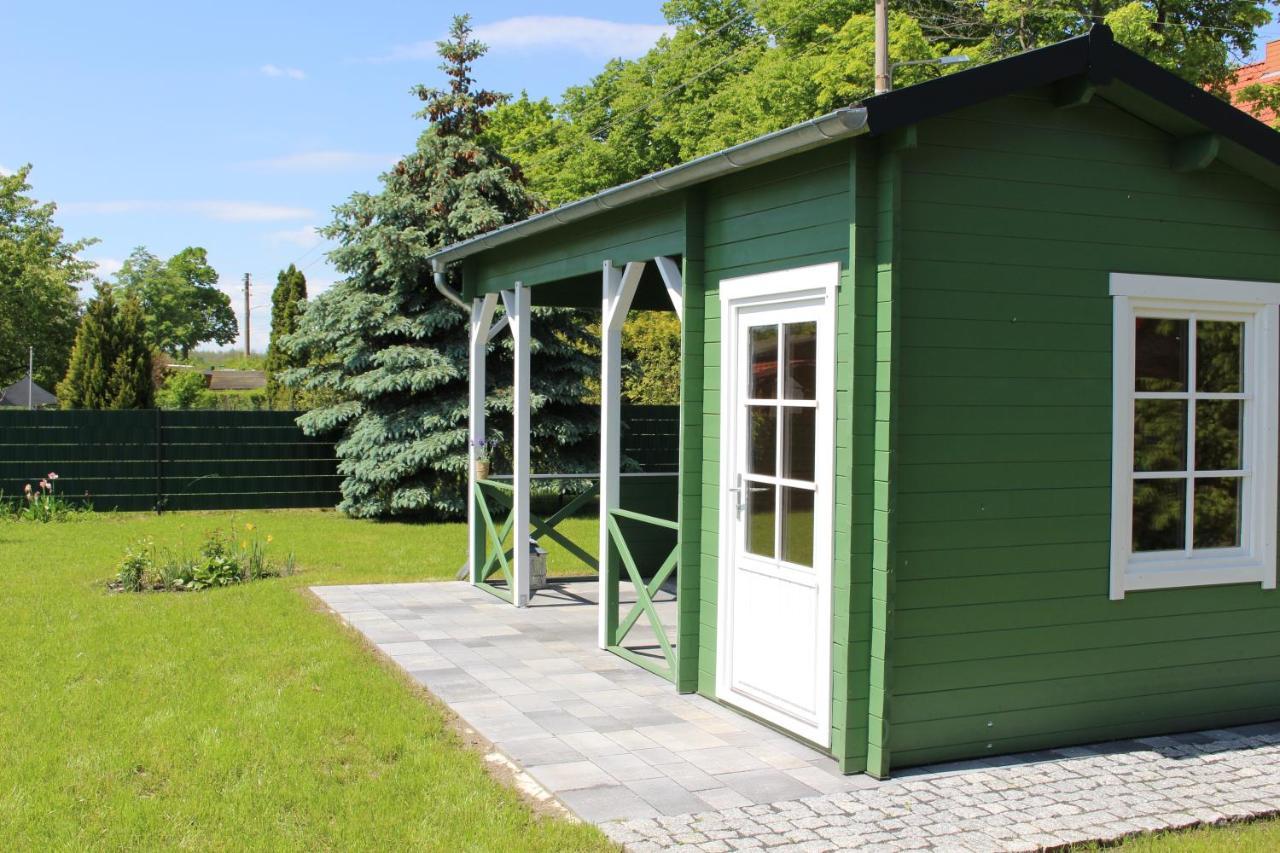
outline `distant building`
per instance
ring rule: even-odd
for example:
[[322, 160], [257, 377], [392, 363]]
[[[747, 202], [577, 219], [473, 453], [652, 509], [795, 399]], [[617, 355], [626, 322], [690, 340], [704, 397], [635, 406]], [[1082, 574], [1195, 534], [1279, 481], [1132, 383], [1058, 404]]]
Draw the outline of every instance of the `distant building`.
[[58, 403], [56, 396], [46, 390], [26, 377], [0, 391], [0, 407], [37, 408], [56, 407]]
[[[1270, 42], [1267, 46], [1264, 59], [1259, 62], [1244, 66], [1240, 69], [1236, 83], [1229, 88], [1234, 100], [1236, 93], [1249, 86], [1268, 83], [1280, 85], [1280, 40]], [[1274, 124], [1280, 116], [1273, 110], [1267, 109], [1255, 116], [1265, 123]], [[1248, 103], [1239, 105], [1248, 111]]]
[[209, 390], [216, 391], [255, 390], [265, 387], [267, 381], [265, 371], [255, 370], [242, 370], [216, 369], [207, 372]]

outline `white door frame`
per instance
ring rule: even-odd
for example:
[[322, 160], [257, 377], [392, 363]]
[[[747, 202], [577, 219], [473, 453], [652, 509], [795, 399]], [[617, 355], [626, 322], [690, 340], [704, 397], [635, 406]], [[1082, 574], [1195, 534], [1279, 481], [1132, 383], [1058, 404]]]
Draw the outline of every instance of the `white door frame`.
[[[719, 559], [717, 609], [717, 698], [827, 748], [831, 743], [833, 542], [834, 536], [834, 464], [836, 296], [840, 272], [838, 262], [725, 280], [720, 283], [721, 317], [721, 431], [719, 499], [720, 512]], [[814, 316], [818, 321], [815, 465], [814, 542], [813, 577], [816, 582], [818, 619], [815, 627], [817, 696], [812, 715], [805, 718], [736, 682], [733, 670], [733, 641], [734, 563], [738, 559], [740, 523], [737, 498], [731, 498], [739, 468], [745, 459], [745, 437], [741, 436], [739, 408], [747, 392], [738, 319], [745, 314], [801, 306], [815, 307]]]

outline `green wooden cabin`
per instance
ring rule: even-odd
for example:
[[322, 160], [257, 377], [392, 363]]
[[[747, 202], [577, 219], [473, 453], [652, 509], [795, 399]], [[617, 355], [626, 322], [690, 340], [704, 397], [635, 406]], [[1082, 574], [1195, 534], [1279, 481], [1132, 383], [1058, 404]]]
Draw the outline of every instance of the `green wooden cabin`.
[[[461, 303], [472, 312], [473, 437], [484, 438], [485, 347], [505, 324], [516, 339], [514, 479], [505, 487], [510, 514], [502, 526], [490, 481], [473, 482], [471, 579], [519, 606], [528, 602], [528, 557], [494, 548], [512, 528], [544, 536], [556, 520], [529, 517], [528, 373], [537, 368], [533, 304], [590, 308], [602, 322], [601, 574], [600, 645], [699, 693], [735, 707], [835, 755], [845, 770], [883, 776], [910, 765], [1280, 718], [1280, 597], [1275, 590], [1280, 307], [1280, 134], [1114, 43], [1105, 27], [1084, 37], [882, 96], [444, 249], [431, 258], [438, 274], [460, 269]], [[679, 467], [661, 501], [628, 501], [638, 487], [619, 471], [618, 336], [627, 308], [661, 308], [681, 315], [683, 347]], [[674, 581], [678, 600], [647, 656], [628, 638], [657, 618], [656, 591]], [[635, 551], [665, 531], [675, 546]], [[619, 605], [620, 578], [641, 600]]]

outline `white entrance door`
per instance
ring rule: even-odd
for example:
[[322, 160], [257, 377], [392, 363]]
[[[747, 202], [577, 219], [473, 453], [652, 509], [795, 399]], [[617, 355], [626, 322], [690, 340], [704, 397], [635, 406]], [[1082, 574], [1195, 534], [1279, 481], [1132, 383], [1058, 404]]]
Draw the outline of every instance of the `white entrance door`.
[[831, 597], [835, 294], [840, 267], [830, 264], [722, 282], [722, 459], [717, 694], [723, 700], [823, 746], [830, 745], [831, 667]]

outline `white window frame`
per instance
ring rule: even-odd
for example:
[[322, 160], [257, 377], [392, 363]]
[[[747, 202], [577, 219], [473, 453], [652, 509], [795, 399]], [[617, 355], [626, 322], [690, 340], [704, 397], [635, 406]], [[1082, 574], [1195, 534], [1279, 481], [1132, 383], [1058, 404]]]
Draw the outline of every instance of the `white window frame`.
[[[1280, 389], [1280, 284], [1116, 273], [1111, 275], [1110, 292], [1113, 298], [1113, 448], [1110, 598], [1119, 600], [1131, 591], [1221, 584], [1258, 583], [1266, 590], [1276, 587], [1277, 469], [1277, 405]], [[1241, 488], [1241, 546], [1237, 548], [1135, 555], [1132, 551], [1133, 439], [1134, 426], [1135, 320], [1139, 317], [1185, 318], [1193, 315], [1202, 319], [1244, 321], [1244, 433], [1241, 451], [1244, 476]], [[1188, 471], [1194, 471], [1194, 442], [1188, 442]], [[1187, 505], [1188, 525], [1194, 507]]]

